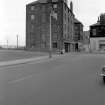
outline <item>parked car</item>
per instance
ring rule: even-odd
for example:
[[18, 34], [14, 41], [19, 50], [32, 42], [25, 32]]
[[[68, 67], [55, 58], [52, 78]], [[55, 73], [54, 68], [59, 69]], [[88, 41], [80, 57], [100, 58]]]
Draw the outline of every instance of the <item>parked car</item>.
[[104, 67], [103, 65], [102, 70], [100, 75], [102, 76], [104, 84], [105, 82], [105, 65]]

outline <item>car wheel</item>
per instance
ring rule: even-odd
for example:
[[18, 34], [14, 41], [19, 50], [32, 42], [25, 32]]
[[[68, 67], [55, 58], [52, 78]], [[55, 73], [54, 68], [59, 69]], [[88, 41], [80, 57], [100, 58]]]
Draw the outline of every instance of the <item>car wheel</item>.
[[105, 76], [103, 76], [103, 81], [105, 84]]

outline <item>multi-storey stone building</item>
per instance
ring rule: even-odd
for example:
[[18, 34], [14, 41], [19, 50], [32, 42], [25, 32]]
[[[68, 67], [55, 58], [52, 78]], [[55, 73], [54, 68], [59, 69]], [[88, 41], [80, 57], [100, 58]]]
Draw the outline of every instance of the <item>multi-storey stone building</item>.
[[[73, 5], [71, 1], [70, 5], [70, 9], [68, 6], [67, 0], [40, 0], [33, 2], [27, 5], [26, 6], [26, 45], [27, 49], [33, 49], [41, 51], [48, 51], [50, 46], [50, 24], [51, 26], [51, 31], [52, 41], [52, 45], [53, 51], [60, 50], [60, 51], [64, 49], [67, 52], [69, 52], [73, 50], [74, 40], [73, 42], [74, 28], [74, 16], [75, 18], [73, 11]], [[50, 15], [52, 10], [53, 10], [56, 17], [55, 19], [52, 15], [51, 22], [50, 21]]]

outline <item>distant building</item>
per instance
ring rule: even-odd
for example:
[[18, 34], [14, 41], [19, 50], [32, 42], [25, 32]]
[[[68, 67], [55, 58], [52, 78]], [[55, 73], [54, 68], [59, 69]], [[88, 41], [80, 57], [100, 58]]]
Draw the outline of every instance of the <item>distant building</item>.
[[90, 42], [90, 31], [89, 30], [87, 31], [83, 31], [83, 44], [89, 44]]
[[[74, 47], [73, 34], [74, 36], [74, 16], [75, 18], [73, 11], [73, 4], [71, 1], [69, 9], [67, 0], [37, 0], [37, 1], [30, 3], [26, 5], [26, 48], [29, 49], [33, 49], [41, 51], [47, 51], [49, 50], [50, 40], [50, 25], [51, 23], [52, 45], [52, 50], [54, 51], [58, 51], [65, 50], [65, 52], [68, 52], [73, 51]], [[50, 15], [52, 9], [54, 13], [54, 18], [52, 15], [51, 22], [50, 24]]]
[[99, 20], [100, 18], [100, 24], [104, 24], [105, 26], [105, 13], [103, 14], [101, 14]]
[[80, 21], [75, 18], [74, 19], [74, 34], [73, 38], [75, 45], [75, 51], [77, 51], [81, 49], [80, 47], [82, 46], [83, 40], [83, 25]]
[[83, 50], [87, 52], [91, 51], [90, 50], [90, 31], [83, 31]]
[[90, 47], [91, 51], [100, 51], [105, 50], [105, 14], [101, 14], [99, 18], [98, 19], [97, 23], [90, 26]]

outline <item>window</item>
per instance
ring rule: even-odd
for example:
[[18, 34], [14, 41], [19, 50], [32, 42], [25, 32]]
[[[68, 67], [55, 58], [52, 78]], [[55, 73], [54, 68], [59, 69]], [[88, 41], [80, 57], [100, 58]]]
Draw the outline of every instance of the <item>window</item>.
[[31, 6], [31, 10], [34, 10], [34, 6]]
[[46, 14], [44, 12], [42, 15], [42, 21], [43, 23], [46, 22]]
[[32, 29], [30, 29], [32, 33], [34, 30], [34, 25], [32, 23], [30, 28]]
[[64, 4], [64, 8], [66, 11], [66, 4]]
[[67, 16], [66, 18], [66, 12], [65, 15], [65, 22], [66, 20]]
[[66, 24], [64, 24], [64, 31], [66, 31]]
[[31, 20], [34, 20], [35, 18], [35, 16], [33, 15], [31, 15]]
[[92, 32], [93, 36], [97, 35], [96, 34], [96, 29], [93, 29]]
[[55, 4], [54, 3], [53, 8], [57, 8], [57, 4]]
[[78, 30], [78, 26], [75, 26], [75, 30]]
[[34, 29], [34, 25], [32, 25], [32, 31]]
[[53, 48], [57, 48], [57, 42], [54, 42], [53, 44]]
[[42, 34], [41, 38], [43, 43], [44, 42], [46, 41], [45, 34]]
[[69, 16], [68, 18], [68, 24], [69, 22]]
[[46, 9], [45, 6], [42, 6], [42, 12], [45, 12]]
[[52, 2], [58, 2], [58, 0], [52, 0]]

